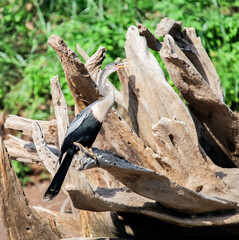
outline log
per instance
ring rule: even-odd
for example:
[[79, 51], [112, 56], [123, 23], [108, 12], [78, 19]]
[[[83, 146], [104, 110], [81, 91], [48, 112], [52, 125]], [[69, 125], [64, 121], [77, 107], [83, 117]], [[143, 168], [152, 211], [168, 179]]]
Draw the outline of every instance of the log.
[[[30, 119], [13, 115], [9, 115], [6, 120], [5, 125], [4, 123], [5, 128], [7, 128], [20, 131], [24, 135], [30, 138], [31, 138], [32, 134], [32, 130], [31, 125], [35, 120]], [[38, 121], [41, 126], [42, 126], [44, 133], [46, 141], [51, 144], [55, 144], [57, 136], [57, 129], [56, 120], [52, 120], [50, 121]]]
[[[164, 206], [188, 213], [194, 214], [226, 209], [236, 209], [238, 208], [236, 203], [230, 202], [204, 196], [186, 188], [180, 186], [176, 183], [164, 176], [151, 170], [140, 167], [141, 166], [134, 165], [121, 158], [105, 152], [99, 151], [95, 149], [95, 153], [99, 162], [99, 166], [109, 172], [131, 190], [147, 198], [155, 200]], [[84, 161], [81, 167], [77, 167], [81, 170], [93, 168], [98, 166], [95, 161], [89, 158], [88, 159], [84, 158]], [[77, 162], [73, 165], [76, 166]]]
[[41, 218], [37, 212], [30, 206], [28, 201], [25, 195], [22, 187], [14, 171], [10, 161], [1, 137], [0, 138], [0, 182], [1, 186], [0, 191], [0, 205], [1, 213], [4, 224], [6, 228], [8, 239], [17, 239], [21, 240], [34, 239], [52, 239], [56, 240], [59, 239], [60, 235], [55, 226], [51, 222]]

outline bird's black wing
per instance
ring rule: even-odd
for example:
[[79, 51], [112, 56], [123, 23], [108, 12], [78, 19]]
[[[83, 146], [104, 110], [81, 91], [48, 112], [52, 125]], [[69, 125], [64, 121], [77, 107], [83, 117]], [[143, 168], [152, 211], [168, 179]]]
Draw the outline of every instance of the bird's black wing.
[[91, 104], [81, 111], [74, 119], [70, 124], [68, 128], [66, 133], [65, 138], [81, 125], [86, 118], [91, 114], [91, 110], [92, 106], [96, 104], [99, 101], [95, 101], [95, 102]]

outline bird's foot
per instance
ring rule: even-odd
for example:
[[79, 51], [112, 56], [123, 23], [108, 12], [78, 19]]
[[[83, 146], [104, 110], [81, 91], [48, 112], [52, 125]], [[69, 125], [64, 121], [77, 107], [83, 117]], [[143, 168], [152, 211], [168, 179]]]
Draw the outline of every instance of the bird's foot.
[[99, 161], [97, 157], [93, 151], [93, 149], [91, 148], [89, 148], [89, 151], [91, 155], [95, 161], [98, 166], [99, 166]]
[[93, 151], [92, 148], [89, 149], [85, 147], [81, 144], [77, 142], [74, 142], [74, 145], [78, 147], [79, 147], [79, 148], [86, 156], [91, 158], [95, 160], [96, 163], [99, 167], [99, 161], [97, 157]]

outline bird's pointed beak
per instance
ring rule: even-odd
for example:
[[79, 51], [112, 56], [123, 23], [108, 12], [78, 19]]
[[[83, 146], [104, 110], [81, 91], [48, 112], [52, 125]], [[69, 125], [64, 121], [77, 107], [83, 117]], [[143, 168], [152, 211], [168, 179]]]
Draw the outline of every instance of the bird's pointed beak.
[[119, 68], [123, 68], [131, 66], [128, 62], [124, 62], [126, 63], [119, 63], [117, 67]]

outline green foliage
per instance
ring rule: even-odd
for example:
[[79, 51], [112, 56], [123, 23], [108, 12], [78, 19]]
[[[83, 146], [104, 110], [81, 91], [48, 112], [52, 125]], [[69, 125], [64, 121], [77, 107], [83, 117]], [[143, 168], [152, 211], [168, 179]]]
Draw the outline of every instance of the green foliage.
[[16, 173], [18, 177], [20, 182], [24, 185], [28, 184], [26, 183], [32, 180], [26, 175], [28, 174], [32, 171], [31, 170], [29, 166], [30, 165], [26, 165], [18, 161], [14, 160], [12, 160], [12, 163]]
[[[50, 112], [50, 86], [49, 81], [55, 74], [59, 75], [68, 104], [72, 107], [73, 101], [65, 81], [63, 70], [56, 54], [47, 44], [48, 37], [54, 33], [58, 35], [75, 51], [77, 42], [91, 56], [101, 44], [107, 48], [107, 57], [104, 64], [114, 61], [118, 57], [125, 58], [124, 48], [125, 36], [128, 27], [136, 22], [141, 22], [154, 32], [157, 24], [161, 18], [166, 16], [174, 19], [183, 21], [184, 25], [195, 28], [212, 60], [221, 79], [227, 104], [239, 111], [238, 84], [239, 70], [236, 64], [239, 62], [239, 31], [239, 11], [239, 1], [214, 0], [208, 1], [176, 0], [146, 1], [140, 0], [136, 1], [126, 0], [117, 1], [103, 0], [94, 1], [90, 0], [58, 0], [40, 0], [25, 1], [2, 0], [2, 7], [0, 7], [0, 33], [2, 37], [0, 41], [0, 108], [4, 108], [13, 114], [19, 114], [33, 118], [46, 119]], [[112, 80], [116, 86], [120, 87], [117, 77], [113, 76]], [[161, 61], [161, 66], [166, 70]]]
[[[9, 0], [1, 0], [0, 9], [0, 109], [5, 109], [12, 114], [18, 114], [32, 118], [41, 119], [46, 119], [51, 112], [50, 103], [50, 87], [49, 80], [55, 75], [59, 75], [63, 89], [68, 105], [73, 106], [74, 102], [69, 91], [60, 62], [54, 51], [47, 44], [47, 40], [52, 33], [59, 35], [76, 53], [77, 42], [91, 56], [102, 44], [108, 51], [104, 65], [113, 61], [118, 57], [125, 58], [124, 48], [125, 36], [128, 27], [138, 22], [144, 23], [153, 33], [157, 24], [163, 17], [169, 17], [183, 22], [184, 26], [195, 28], [203, 44], [214, 64], [222, 82], [226, 103], [234, 110], [239, 110], [238, 82], [239, 76], [239, 70], [238, 66], [239, 60], [239, 0], [212, 0], [206, 1], [200, 0], [196, 1], [190, 0], [153, 0], [149, 1], [139, 0], [135, 1], [129, 0], [112, 1], [108, 0], [57, 0], [21, 0], [17, 1]], [[28, 166], [13, 160], [14, 167], [21, 181], [25, 184], [30, 179], [25, 175], [31, 170]], [[154, 53], [169, 80], [170, 84], [172, 83], [158, 54]], [[112, 80], [119, 89], [120, 87], [117, 77], [113, 75]]]

